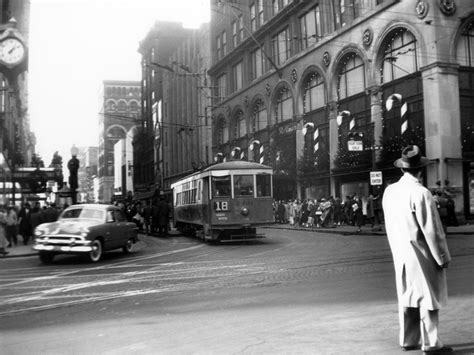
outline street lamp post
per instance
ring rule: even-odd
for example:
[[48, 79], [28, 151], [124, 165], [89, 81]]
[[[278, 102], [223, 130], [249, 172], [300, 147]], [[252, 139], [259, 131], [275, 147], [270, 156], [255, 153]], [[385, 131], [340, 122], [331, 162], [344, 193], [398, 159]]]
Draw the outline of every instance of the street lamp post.
[[76, 191], [78, 187], [78, 178], [79, 160], [77, 159], [78, 149], [74, 144], [71, 150], [71, 154], [72, 158], [68, 161], [69, 177], [69, 184], [71, 195], [72, 204], [76, 204], [77, 202], [77, 193]]

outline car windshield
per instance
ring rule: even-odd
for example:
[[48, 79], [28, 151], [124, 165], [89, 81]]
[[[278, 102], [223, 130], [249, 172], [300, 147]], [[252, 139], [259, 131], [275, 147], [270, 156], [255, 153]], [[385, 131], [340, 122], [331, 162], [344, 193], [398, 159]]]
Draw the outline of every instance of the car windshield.
[[64, 219], [75, 218], [88, 219], [103, 220], [104, 218], [104, 211], [96, 209], [84, 208], [74, 208], [76, 209], [72, 209], [64, 211], [61, 217]]

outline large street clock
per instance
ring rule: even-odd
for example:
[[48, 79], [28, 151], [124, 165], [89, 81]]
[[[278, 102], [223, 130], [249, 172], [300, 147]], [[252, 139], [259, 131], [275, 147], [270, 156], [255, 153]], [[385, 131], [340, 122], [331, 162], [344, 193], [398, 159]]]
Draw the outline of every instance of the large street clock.
[[17, 38], [14, 37], [5, 38], [0, 41], [0, 61], [4, 62], [7, 66], [15, 66], [21, 63], [25, 56], [26, 52], [24, 44]]

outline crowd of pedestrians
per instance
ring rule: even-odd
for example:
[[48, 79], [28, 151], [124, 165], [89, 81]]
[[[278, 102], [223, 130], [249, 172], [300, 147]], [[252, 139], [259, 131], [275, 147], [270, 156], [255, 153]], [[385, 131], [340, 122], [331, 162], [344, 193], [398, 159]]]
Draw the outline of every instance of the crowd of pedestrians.
[[275, 219], [276, 223], [288, 224], [291, 226], [298, 226], [310, 228], [335, 228], [342, 225], [349, 225], [357, 227], [359, 233], [363, 224], [369, 223], [375, 229], [383, 220], [379, 194], [375, 196], [371, 194], [363, 199], [356, 194], [342, 198], [331, 196], [327, 198], [315, 199], [304, 199], [306, 200], [293, 199], [285, 201], [282, 200], [274, 202]]
[[114, 203], [123, 209], [128, 220], [136, 223], [137, 227], [147, 235], [153, 234], [157, 234], [160, 236], [164, 236], [168, 235], [169, 229], [170, 214], [171, 210], [169, 204], [162, 195], [158, 200], [147, 200], [144, 204], [140, 201], [118, 202]]
[[17, 246], [20, 242], [24, 245], [28, 245], [33, 239], [34, 230], [39, 224], [56, 221], [60, 213], [60, 211], [53, 202], [43, 207], [37, 201], [33, 206], [28, 202], [26, 202], [18, 208], [12, 205], [4, 206], [0, 206], [0, 254], [8, 254], [7, 248], [13, 247]]

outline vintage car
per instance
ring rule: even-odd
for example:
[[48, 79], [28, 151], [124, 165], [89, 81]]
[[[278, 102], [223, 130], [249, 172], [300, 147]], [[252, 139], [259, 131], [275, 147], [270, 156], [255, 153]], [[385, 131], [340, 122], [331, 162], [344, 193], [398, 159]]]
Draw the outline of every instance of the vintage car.
[[124, 253], [130, 253], [138, 238], [136, 224], [128, 222], [123, 211], [116, 206], [100, 204], [79, 204], [70, 206], [63, 211], [56, 222], [40, 224], [34, 231], [35, 241], [33, 249], [38, 251], [40, 260], [44, 263], [51, 263], [56, 254], [85, 254], [92, 263], [100, 260], [103, 252], [121, 248]]

